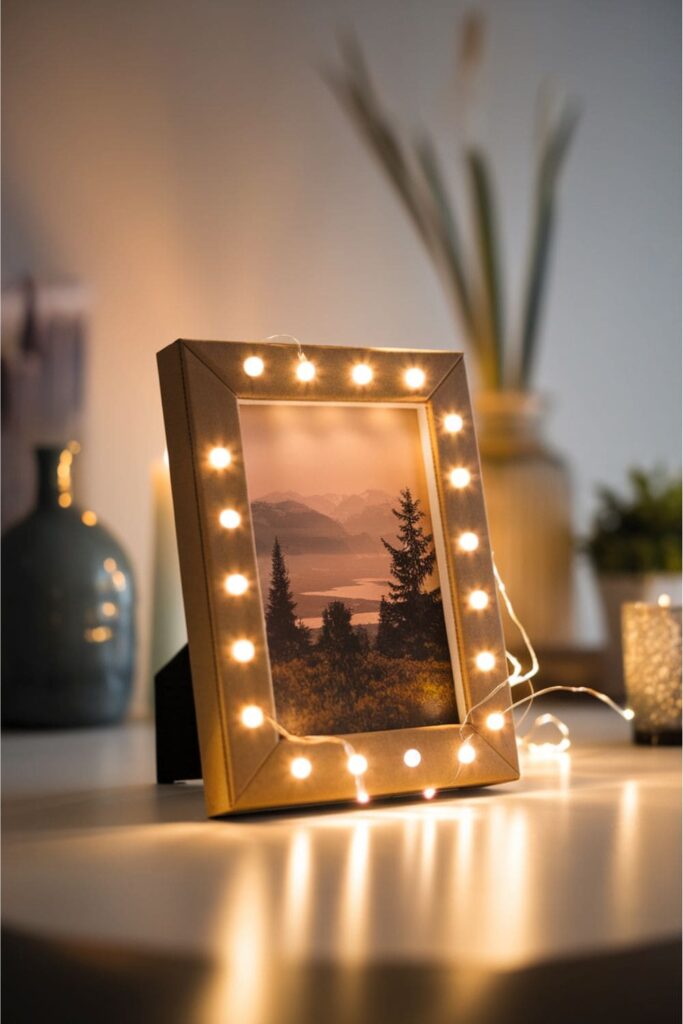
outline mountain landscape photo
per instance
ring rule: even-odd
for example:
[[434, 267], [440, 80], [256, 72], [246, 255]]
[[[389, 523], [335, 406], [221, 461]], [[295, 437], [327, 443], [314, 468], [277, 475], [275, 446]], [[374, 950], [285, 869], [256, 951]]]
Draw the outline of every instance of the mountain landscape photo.
[[417, 418], [413, 410], [302, 406], [250, 406], [241, 414], [243, 445], [275, 700], [279, 720], [295, 735], [340, 734], [451, 723], [458, 721], [451, 660], [443, 613]]
[[376, 626], [379, 620], [379, 605], [389, 577], [390, 560], [381, 537], [392, 538], [396, 529], [396, 519], [392, 511], [392, 495], [380, 490], [367, 490], [358, 494], [342, 494], [304, 495], [299, 492], [271, 492], [251, 503], [262, 592], [266, 593], [273, 545], [277, 538], [287, 562], [299, 614], [306, 625], [313, 630], [322, 628], [322, 611], [332, 597], [346, 600], [352, 612], [354, 625]]

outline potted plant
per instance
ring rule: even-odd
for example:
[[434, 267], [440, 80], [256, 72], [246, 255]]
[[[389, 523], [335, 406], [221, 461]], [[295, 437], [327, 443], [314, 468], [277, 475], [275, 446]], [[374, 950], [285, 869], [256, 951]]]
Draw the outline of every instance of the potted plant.
[[[546, 404], [533, 387], [543, 301], [556, 220], [558, 183], [579, 116], [575, 105], [564, 105], [542, 120], [534, 177], [531, 220], [523, 292], [517, 316], [513, 319], [505, 307], [502, 257], [495, 190], [489, 158], [480, 144], [469, 137], [462, 117], [454, 129], [460, 143], [456, 169], [467, 189], [467, 210], [470, 223], [469, 244], [465, 244], [460, 213], [453, 199], [436, 145], [427, 135], [408, 143], [378, 98], [359, 44], [352, 38], [342, 45], [342, 66], [328, 73], [328, 82], [400, 200], [448, 295], [479, 385], [476, 408], [488, 513], [497, 563], [530, 634], [541, 647], [564, 646], [573, 642], [573, 554], [570, 481], [564, 463], [545, 445], [542, 428]], [[482, 16], [469, 14], [463, 23], [458, 71], [460, 101], [466, 98], [481, 60], [484, 33]]]
[[630, 492], [623, 497], [605, 486], [599, 489], [599, 505], [586, 548], [597, 573], [608, 633], [607, 666], [609, 681], [613, 687], [621, 686], [622, 674], [621, 651], [621, 605], [628, 601], [656, 601], [664, 594], [676, 604], [681, 601], [681, 531], [682, 491], [680, 478], [671, 478], [662, 468], [649, 472], [633, 468], [628, 475]]

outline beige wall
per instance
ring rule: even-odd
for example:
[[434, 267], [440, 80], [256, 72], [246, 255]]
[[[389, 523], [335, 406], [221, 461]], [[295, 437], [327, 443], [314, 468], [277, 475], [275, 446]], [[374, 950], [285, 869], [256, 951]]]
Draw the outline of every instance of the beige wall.
[[[3, 6], [4, 280], [26, 269], [45, 277], [73, 276], [89, 285], [93, 294], [88, 421], [82, 488], [86, 499], [119, 534], [134, 557], [142, 587], [143, 667], [147, 664], [151, 523], [149, 467], [164, 447], [154, 352], [175, 337], [254, 338], [287, 331], [307, 342], [447, 346], [457, 343], [457, 330], [404, 217], [321, 82], [317, 67], [333, 55], [336, 28], [354, 23], [392, 100], [406, 119], [434, 119], [445, 146], [449, 140], [449, 90], [456, 15], [465, 4], [435, 0], [241, 0], [6, 0]], [[491, 15], [492, 50], [481, 130], [493, 150], [506, 201], [505, 225], [513, 288], [518, 278], [528, 189], [533, 100], [538, 81], [549, 71], [584, 101], [584, 117], [563, 190], [562, 221], [539, 377], [557, 404], [550, 431], [557, 446], [570, 456], [576, 477], [579, 525], [585, 525], [595, 481], [618, 482], [629, 463], [679, 460], [680, 347], [680, 14], [676, 0], [500, 0], [483, 5]], [[597, 632], [592, 594], [583, 586], [583, 635]]]

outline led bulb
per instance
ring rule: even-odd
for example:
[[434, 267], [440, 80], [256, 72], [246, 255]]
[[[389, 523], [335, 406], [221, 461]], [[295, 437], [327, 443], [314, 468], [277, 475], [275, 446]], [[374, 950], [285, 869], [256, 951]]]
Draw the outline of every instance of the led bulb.
[[297, 757], [292, 760], [290, 767], [291, 774], [298, 779], [305, 779], [311, 774], [312, 768], [311, 761], [304, 757]]
[[432, 787], [428, 787], [423, 791], [423, 795], [425, 799], [430, 800], [435, 796], [436, 790]]
[[357, 796], [357, 802], [361, 804], [365, 804], [369, 803], [370, 798], [366, 791], [360, 791]]
[[417, 749], [411, 748], [406, 751], [403, 758], [405, 765], [410, 768], [417, 767], [421, 761], [421, 754]]
[[239, 596], [245, 593], [249, 586], [247, 578], [241, 574], [231, 574], [226, 577], [224, 586], [227, 593], [233, 596]]
[[245, 373], [252, 378], [260, 377], [264, 370], [264, 362], [259, 356], [251, 356], [244, 361], [243, 366]]
[[84, 525], [91, 527], [97, 524], [97, 517], [96, 513], [90, 510], [86, 510], [81, 514], [81, 519]]
[[296, 375], [299, 380], [304, 383], [307, 383], [313, 380], [316, 374], [316, 369], [314, 364], [307, 360], [301, 360], [296, 369]]
[[233, 658], [237, 661], [242, 663], [246, 663], [252, 660], [255, 654], [255, 648], [253, 643], [249, 640], [245, 639], [241, 639], [233, 643], [231, 650]]
[[476, 754], [474, 749], [469, 743], [465, 743], [458, 751], [458, 759], [461, 764], [470, 764], [475, 760]]
[[452, 470], [450, 474], [450, 483], [456, 488], [461, 489], [465, 487], [470, 483], [471, 475], [468, 469], [463, 467], [457, 467]]
[[496, 659], [492, 652], [488, 651], [481, 651], [476, 657], [475, 662], [478, 669], [482, 671], [489, 671], [493, 669], [496, 663]]
[[475, 533], [468, 531], [461, 534], [458, 539], [458, 545], [462, 551], [471, 552], [477, 549], [479, 544], [479, 539]]
[[476, 610], [483, 610], [488, 606], [489, 602], [488, 594], [483, 590], [474, 590], [469, 594], [468, 602], [471, 609]]
[[494, 712], [489, 715], [486, 720], [487, 728], [493, 731], [499, 731], [504, 727], [505, 721], [504, 715], [498, 712]]
[[457, 414], [448, 414], [444, 420], [444, 428], [449, 433], [457, 433], [463, 428], [463, 420], [461, 416]]
[[209, 461], [212, 466], [217, 469], [223, 469], [230, 465], [231, 461], [231, 454], [225, 447], [214, 447], [209, 454]]
[[623, 717], [627, 720], [633, 720], [635, 713], [631, 708], [626, 708], [623, 712]]
[[657, 602], [658, 606], [666, 608], [671, 606], [671, 598], [669, 594], [663, 593], [657, 597]]
[[347, 767], [350, 773], [356, 776], [360, 776], [366, 772], [368, 765], [366, 758], [362, 755], [358, 754], [352, 754], [347, 761]]
[[405, 372], [405, 381], [407, 386], [412, 389], [419, 389], [424, 385], [426, 377], [424, 371], [417, 367], [412, 367]]
[[245, 727], [252, 729], [260, 727], [264, 721], [264, 715], [262, 709], [255, 705], [249, 705], [243, 709], [241, 716], [241, 721]]
[[357, 364], [352, 371], [352, 378], [355, 383], [362, 386], [369, 384], [373, 377], [373, 372], [370, 366], [366, 364]]
[[241, 516], [235, 509], [224, 509], [219, 516], [220, 525], [225, 528], [231, 530], [237, 528], [241, 522]]

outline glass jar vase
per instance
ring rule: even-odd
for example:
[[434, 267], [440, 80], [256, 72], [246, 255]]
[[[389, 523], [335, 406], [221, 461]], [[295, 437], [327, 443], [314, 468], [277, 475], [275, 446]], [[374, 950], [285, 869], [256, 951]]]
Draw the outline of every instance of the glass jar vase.
[[71, 452], [68, 448], [37, 448], [38, 498], [34, 511], [4, 534], [2, 542], [2, 726], [29, 728], [91, 726], [120, 721], [127, 709], [132, 691], [135, 645], [133, 570], [123, 549], [92, 513], [73, 505], [70, 486]]

